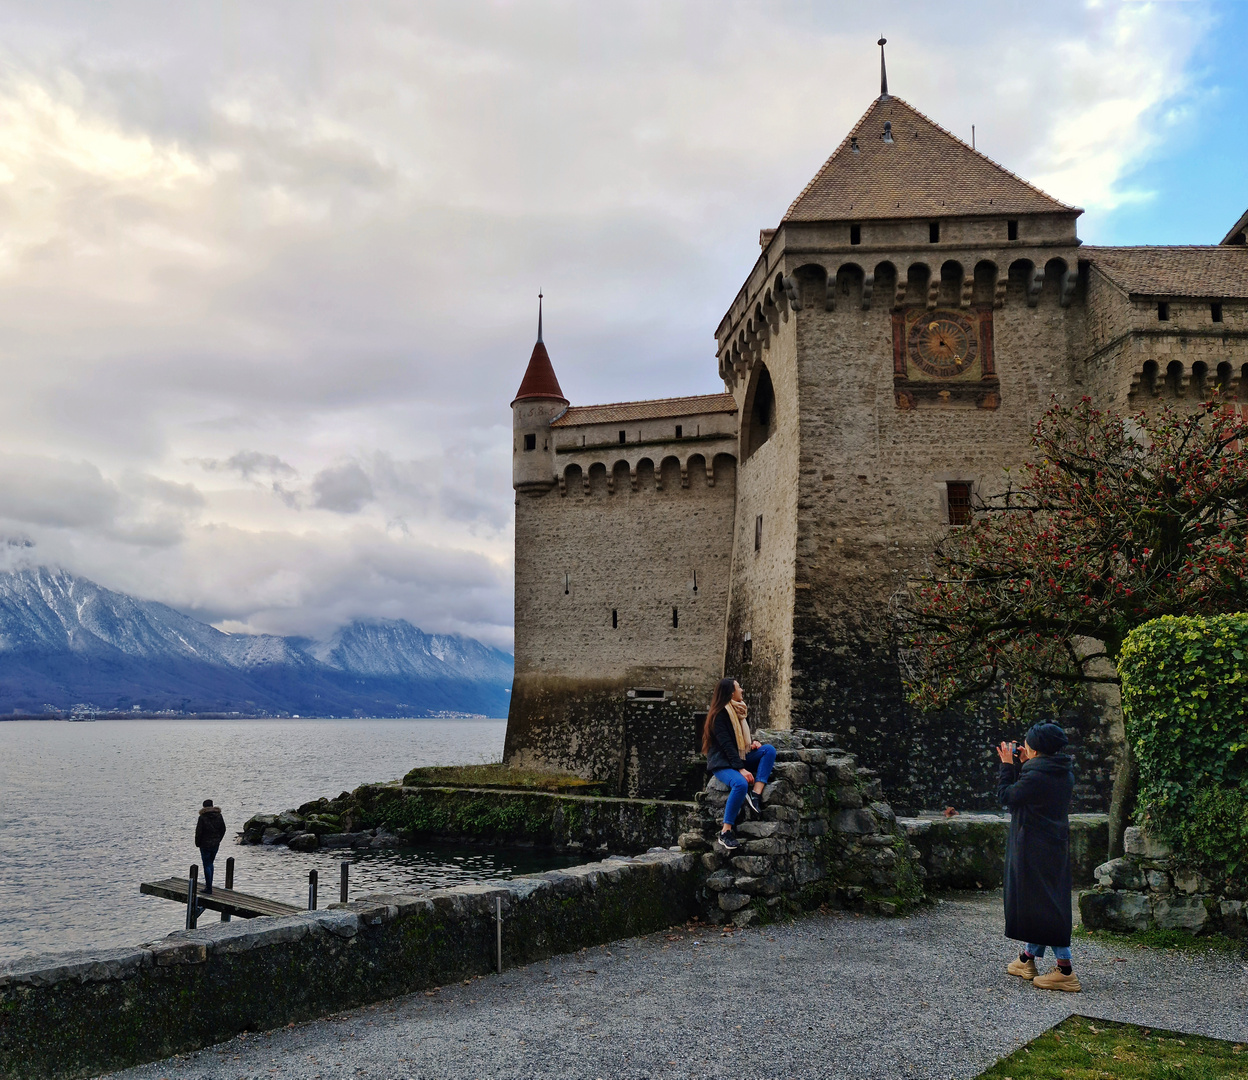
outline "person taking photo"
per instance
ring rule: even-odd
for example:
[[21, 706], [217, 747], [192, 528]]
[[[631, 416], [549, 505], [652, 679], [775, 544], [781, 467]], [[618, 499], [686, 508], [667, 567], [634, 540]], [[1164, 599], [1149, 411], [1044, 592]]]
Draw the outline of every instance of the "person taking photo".
[[[1024, 943], [1023, 951], [1007, 967], [1008, 973], [1031, 981], [1035, 988], [1073, 992], [1082, 990], [1071, 961], [1072, 879], [1069, 846], [1069, 812], [1074, 784], [1071, 758], [1062, 752], [1068, 742], [1066, 732], [1056, 723], [1037, 723], [1028, 730], [1023, 747], [1004, 742], [999, 745], [999, 798], [1011, 815], [1005, 866], [1004, 908], [1006, 936]], [[1057, 967], [1047, 974], [1039, 974], [1035, 963], [1047, 949], [1052, 947]]]

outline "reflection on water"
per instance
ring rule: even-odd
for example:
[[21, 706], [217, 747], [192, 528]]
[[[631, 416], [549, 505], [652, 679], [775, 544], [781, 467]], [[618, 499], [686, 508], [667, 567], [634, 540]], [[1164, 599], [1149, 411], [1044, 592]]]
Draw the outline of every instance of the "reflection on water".
[[31, 952], [131, 945], [158, 938], [183, 925], [183, 906], [138, 894], [139, 881], [184, 875], [197, 856], [192, 840], [198, 806], [207, 797], [223, 807], [229, 834], [218, 855], [217, 881], [223, 883], [226, 857], [236, 858], [235, 885], [245, 891], [301, 906], [306, 904], [308, 870], [318, 869], [320, 905], [337, 900], [340, 862], [350, 860], [351, 894], [403, 891], [534, 872], [583, 860], [516, 850], [488, 851], [435, 846], [407, 849], [294, 853], [285, 848], [232, 844], [232, 837], [253, 813], [283, 811], [320, 796], [333, 796], [366, 782], [395, 779], [417, 765], [467, 764], [501, 760], [505, 720], [103, 720], [92, 723], [0, 721], [0, 960]]

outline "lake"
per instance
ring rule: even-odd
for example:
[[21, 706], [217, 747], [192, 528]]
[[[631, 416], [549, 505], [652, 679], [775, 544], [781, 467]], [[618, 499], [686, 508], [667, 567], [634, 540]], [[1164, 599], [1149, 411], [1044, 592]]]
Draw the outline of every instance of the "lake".
[[[225, 858], [234, 856], [236, 888], [301, 906], [306, 905], [308, 870], [318, 869], [321, 906], [337, 899], [339, 862], [351, 860], [351, 896], [375, 891], [406, 891], [538, 871], [582, 860], [515, 850], [479, 850], [445, 847], [359, 852], [294, 853], [285, 848], [235, 845], [232, 837], [255, 812], [280, 812], [321, 796], [332, 797], [363, 783], [396, 779], [415, 766], [501, 761], [505, 720], [237, 720], [132, 720], [0, 722], [0, 960], [31, 952], [134, 945], [161, 937], [184, 925], [184, 906], [139, 894], [140, 881], [185, 874], [198, 855], [192, 841], [198, 808], [206, 797], [222, 807], [229, 832], [217, 859], [217, 883], [224, 883]], [[207, 911], [200, 923], [220, 917]]]

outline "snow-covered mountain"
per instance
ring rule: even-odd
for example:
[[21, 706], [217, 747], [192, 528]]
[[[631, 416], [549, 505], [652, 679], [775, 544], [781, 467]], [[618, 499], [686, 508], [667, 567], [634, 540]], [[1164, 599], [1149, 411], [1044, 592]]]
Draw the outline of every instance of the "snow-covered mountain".
[[453, 635], [429, 635], [404, 620], [356, 620], [322, 641], [266, 635], [230, 635], [161, 603], [136, 599], [60, 570], [41, 567], [0, 573], [0, 713], [38, 713], [88, 704], [102, 710], [237, 712], [244, 714], [361, 715], [424, 715], [449, 711], [505, 715], [512, 674], [512, 656], [470, 638]]

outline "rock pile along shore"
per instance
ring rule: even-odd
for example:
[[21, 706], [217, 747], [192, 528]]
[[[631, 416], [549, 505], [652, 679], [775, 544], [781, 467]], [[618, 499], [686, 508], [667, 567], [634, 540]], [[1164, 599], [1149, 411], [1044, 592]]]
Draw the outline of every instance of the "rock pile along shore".
[[1089, 928], [1128, 932], [1152, 929], [1185, 930], [1192, 933], [1221, 932], [1234, 937], [1248, 937], [1248, 883], [1227, 881], [1222, 887], [1183, 865], [1167, 846], [1149, 836], [1141, 828], [1127, 828], [1124, 837], [1124, 856], [1096, 867], [1097, 888], [1080, 893], [1079, 904], [1083, 924]]
[[921, 859], [883, 797], [880, 781], [874, 772], [858, 767], [855, 758], [833, 744], [831, 734], [795, 730], [757, 732], [756, 737], [777, 747], [777, 765], [763, 793], [761, 819], [738, 821], [737, 832], [742, 845], [733, 856], [714, 848], [729, 788], [712, 777], [698, 796], [688, 831], [679, 838], [683, 850], [700, 853], [708, 874], [703, 895], [709, 920], [716, 922], [730, 920], [737, 926], [778, 918], [824, 904], [894, 915], [910, 909], [923, 898]]

